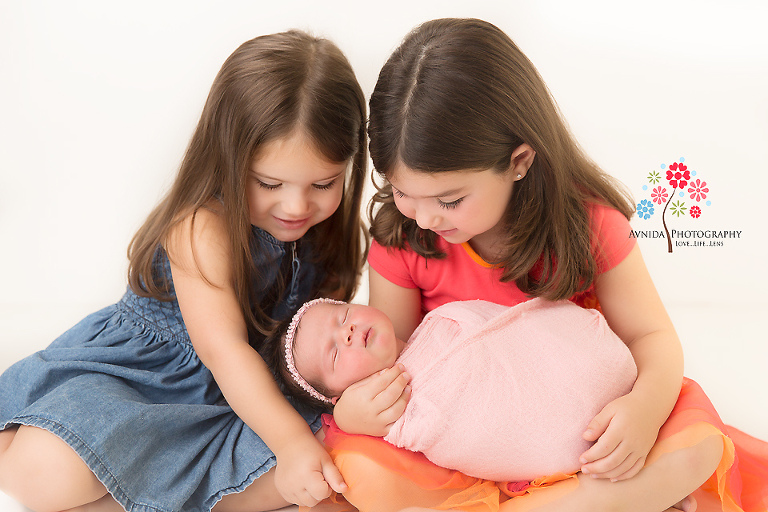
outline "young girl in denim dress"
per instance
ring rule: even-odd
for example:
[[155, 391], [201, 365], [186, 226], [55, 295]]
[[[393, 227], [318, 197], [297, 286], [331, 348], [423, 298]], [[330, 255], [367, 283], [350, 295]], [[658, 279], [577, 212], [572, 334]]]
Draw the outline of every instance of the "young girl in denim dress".
[[313, 433], [320, 426], [316, 413], [290, 405], [274, 381], [265, 341], [278, 322], [308, 299], [328, 295], [349, 301], [355, 291], [363, 263], [367, 239], [359, 214], [366, 167], [365, 98], [347, 59], [333, 43], [296, 31], [258, 37], [243, 44], [227, 59], [216, 78], [172, 188], [135, 235], [129, 247], [129, 287], [121, 301], [83, 319], [44, 350], [13, 365], [0, 378], [0, 489], [35, 511], [62, 510], [201, 511], [268, 510], [294, 503], [311, 506], [346, 484]]

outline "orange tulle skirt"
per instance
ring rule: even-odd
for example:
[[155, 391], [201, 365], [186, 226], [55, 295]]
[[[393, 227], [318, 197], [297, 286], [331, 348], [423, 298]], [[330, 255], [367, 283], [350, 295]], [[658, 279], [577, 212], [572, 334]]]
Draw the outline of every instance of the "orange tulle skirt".
[[[316, 512], [358, 510], [362, 512], [396, 511], [412, 506], [443, 510], [459, 510], [467, 512], [497, 512], [503, 503], [518, 496], [536, 493], [553, 500], [579, 487], [576, 475], [556, 474], [530, 482], [494, 482], [475, 478], [434, 465], [421, 454], [397, 448], [379, 438], [347, 434], [337, 427], [331, 415], [324, 417], [325, 444], [349, 487], [343, 498], [335, 495], [311, 510]], [[691, 380], [685, 379], [676, 405], [667, 422], [662, 426], [655, 446], [645, 464], [651, 464], [664, 454], [695, 445], [712, 435], [723, 438], [724, 448], [723, 455], [717, 470], [694, 494], [698, 504], [698, 512], [768, 512], [768, 444], [724, 424], [700, 386]]]

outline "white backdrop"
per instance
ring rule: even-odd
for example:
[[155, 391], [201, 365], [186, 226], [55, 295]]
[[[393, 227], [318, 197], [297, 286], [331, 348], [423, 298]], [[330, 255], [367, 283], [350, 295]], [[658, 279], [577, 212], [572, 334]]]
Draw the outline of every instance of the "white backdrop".
[[[727, 422], [768, 440], [768, 337], [762, 321], [768, 312], [765, 266], [766, 238], [764, 197], [768, 189], [768, 38], [764, 29], [768, 14], [765, 2], [679, 2], [457, 1], [322, 2], [186, 1], [78, 2], [0, 1], [0, 292], [0, 371], [21, 357], [43, 347], [86, 314], [118, 300], [125, 287], [126, 249], [129, 239], [172, 180], [211, 83], [223, 60], [243, 41], [260, 34], [300, 27], [333, 39], [347, 54], [367, 95], [371, 91], [381, 65], [403, 36], [421, 21], [444, 16], [480, 17], [506, 30], [538, 67], [581, 143], [602, 166], [624, 182], [638, 200], [650, 198], [647, 175], [682, 158], [710, 190], [700, 219], [665, 214], [670, 229], [740, 231], [740, 238], [723, 240], [723, 246], [678, 247], [669, 255], [664, 239], [639, 240], [660, 293], [676, 324], [686, 350], [686, 374], [702, 384]], [[651, 233], [663, 229], [659, 206], [650, 220], [633, 219], [635, 229]], [[366, 301], [363, 287], [357, 300]]]

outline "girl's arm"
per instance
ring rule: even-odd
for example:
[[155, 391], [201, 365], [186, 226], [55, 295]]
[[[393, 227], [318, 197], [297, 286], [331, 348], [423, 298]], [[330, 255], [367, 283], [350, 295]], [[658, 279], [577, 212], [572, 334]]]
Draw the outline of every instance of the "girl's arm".
[[342, 492], [344, 485], [341, 475], [306, 423], [282, 395], [265, 363], [248, 342], [247, 328], [231, 284], [231, 263], [226, 226], [220, 216], [202, 208], [194, 219], [194, 232], [190, 233], [191, 215], [174, 229], [166, 244], [178, 302], [192, 343], [201, 361], [212, 373], [226, 400], [238, 416], [263, 440], [276, 456], [278, 462], [275, 476], [276, 488], [288, 502], [312, 506], [329, 495], [328, 483], [338, 492]]
[[619, 265], [599, 276], [596, 282], [596, 292], [608, 324], [628, 346], [636, 362], [638, 375], [635, 385], [629, 394], [610, 403], [593, 419], [584, 435], [585, 439], [598, 442], [582, 455], [583, 471], [597, 477], [621, 480], [632, 477], [642, 468], [646, 457], [655, 442], [659, 430], [670, 414], [679, 396], [683, 374], [683, 356], [681, 344], [644, 263], [639, 247], [635, 246], [630, 253]]
[[394, 325], [395, 334], [399, 339], [407, 341], [422, 319], [421, 308], [421, 291], [417, 288], [407, 288], [396, 285], [371, 268], [369, 266], [369, 305], [378, 309], [385, 313]]
[[[391, 369], [357, 383], [345, 390], [334, 407], [334, 418], [339, 428], [349, 433], [377, 436], [385, 436], [394, 422], [402, 415], [410, 395], [410, 388], [407, 384], [409, 377], [400, 364]], [[369, 268], [369, 305], [377, 308], [384, 312], [393, 323], [395, 334], [399, 339], [408, 340], [421, 320], [421, 298], [419, 289], [403, 288], [390, 282], [373, 269]]]

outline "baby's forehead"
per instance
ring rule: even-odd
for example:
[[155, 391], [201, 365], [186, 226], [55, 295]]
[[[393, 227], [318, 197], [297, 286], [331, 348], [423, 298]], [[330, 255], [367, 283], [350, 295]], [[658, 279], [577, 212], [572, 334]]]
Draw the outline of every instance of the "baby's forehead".
[[308, 319], [311, 321], [315, 321], [324, 318], [326, 318], [334, 312], [334, 311], [347, 306], [347, 304], [318, 303], [306, 310], [306, 311], [300, 320], [299, 325], [300, 326]]
[[330, 326], [334, 313], [341, 308], [347, 306], [347, 304], [318, 303], [307, 309], [300, 319], [296, 329], [296, 339], [297, 343], [303, 337], [301, 332], [311, 332], [314, 338], [326, 332], [326, 328]]

